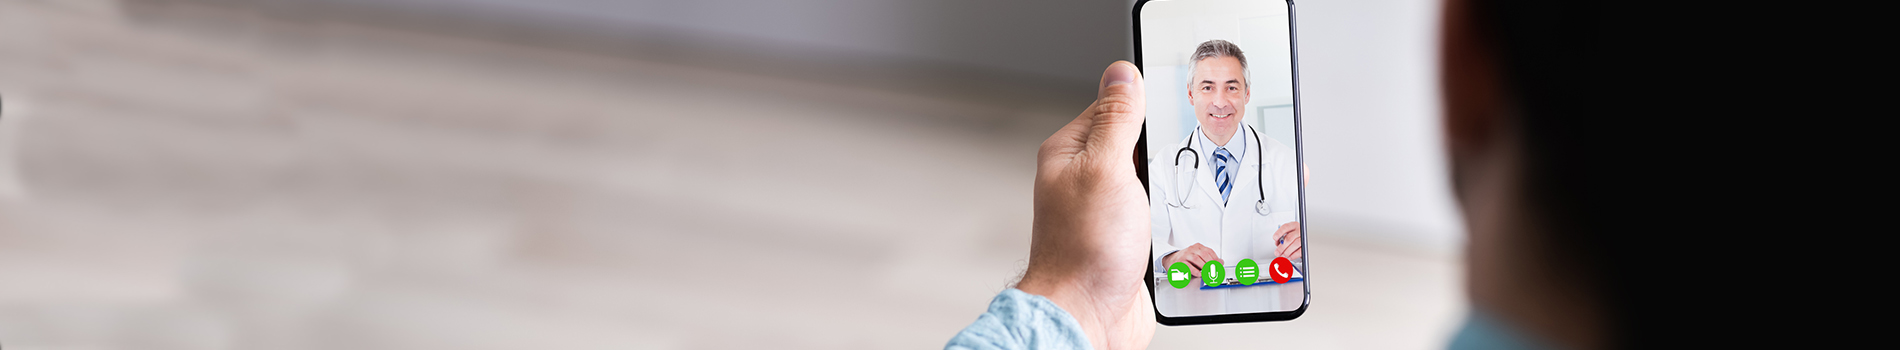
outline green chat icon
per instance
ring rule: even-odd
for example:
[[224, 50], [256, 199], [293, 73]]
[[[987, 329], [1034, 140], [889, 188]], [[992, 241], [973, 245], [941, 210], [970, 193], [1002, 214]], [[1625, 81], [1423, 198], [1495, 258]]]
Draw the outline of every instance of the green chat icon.
[[1258, 282], [1259, 278], [1259, 267], [1257, 263], [1251, 259], [1242, 259], [1237, 265], [1234, 274], [1239, 283], [1243, 285], [1250, 285]]

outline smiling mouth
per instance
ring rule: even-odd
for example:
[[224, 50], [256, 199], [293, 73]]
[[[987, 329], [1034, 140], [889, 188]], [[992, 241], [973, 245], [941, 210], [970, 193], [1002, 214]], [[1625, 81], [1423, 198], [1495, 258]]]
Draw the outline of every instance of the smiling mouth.
[[1233, 113], [1230, 113], [1226, 114], [1208, 114], [1210, 117], [1218, 119], [1222, 119], [1230, 117], [1234, 114]]

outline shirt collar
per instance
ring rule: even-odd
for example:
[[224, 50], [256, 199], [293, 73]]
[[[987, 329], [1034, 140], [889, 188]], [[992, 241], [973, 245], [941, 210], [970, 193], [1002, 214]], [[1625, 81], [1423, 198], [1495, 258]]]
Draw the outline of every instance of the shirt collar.
[[1237, 161], [1244, 158], [1247, 143], [1246, 130], [1248, 126], [1243, 124], [1237, 130], [1226, 146], [1216, 146], [1204, 133], [1205, 128], [1197, 128], [1193, 133], [1199, 145], [1199, 149], [1203, 150], [1202, 155], [1207, 164], [1213, 164], [1213, 155], [1216, 148], [1225, 148], [1234, 156]]

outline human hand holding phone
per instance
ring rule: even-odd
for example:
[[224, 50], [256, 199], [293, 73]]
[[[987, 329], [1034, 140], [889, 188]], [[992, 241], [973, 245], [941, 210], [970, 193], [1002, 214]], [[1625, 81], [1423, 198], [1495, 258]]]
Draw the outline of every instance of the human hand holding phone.
[[1148, 269], [1150, 235], [1147, 196], [1129, 159], [1140, 136], [1145, 102], [1141, 72], [1130, 62], [1120, 61], [1111, 65], [1102, 76], [1097, 100], [1084, 112], [1045, 141], [1038, 154], [1034, 193], [1034, 215], [1030, 263], [1016, 289], [1048, 298], [1076, 319], [1094, 346], [1101, 349], [1137, 349], [1147, 347], [1155, 328], [1154, 314], [1143, 278]]

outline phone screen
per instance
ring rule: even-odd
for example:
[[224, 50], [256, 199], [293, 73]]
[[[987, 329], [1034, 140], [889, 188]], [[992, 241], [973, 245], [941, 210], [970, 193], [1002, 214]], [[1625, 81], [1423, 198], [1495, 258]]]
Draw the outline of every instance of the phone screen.
[[1136, 47], [1147, 94], [1146, 121], [1138, 162], [1143, 163], [1151, 210], [1152, 249], [1149, 280], [1157, 318], [1164, 324], [1218, 323], [1293, 319], [1305, 310], [1310, 294], [1306, 279], [1303, 160], [1301, 154], [1292, 2], [1250, 0], [1169, 0], [1138, 2], [1135, 12]]

